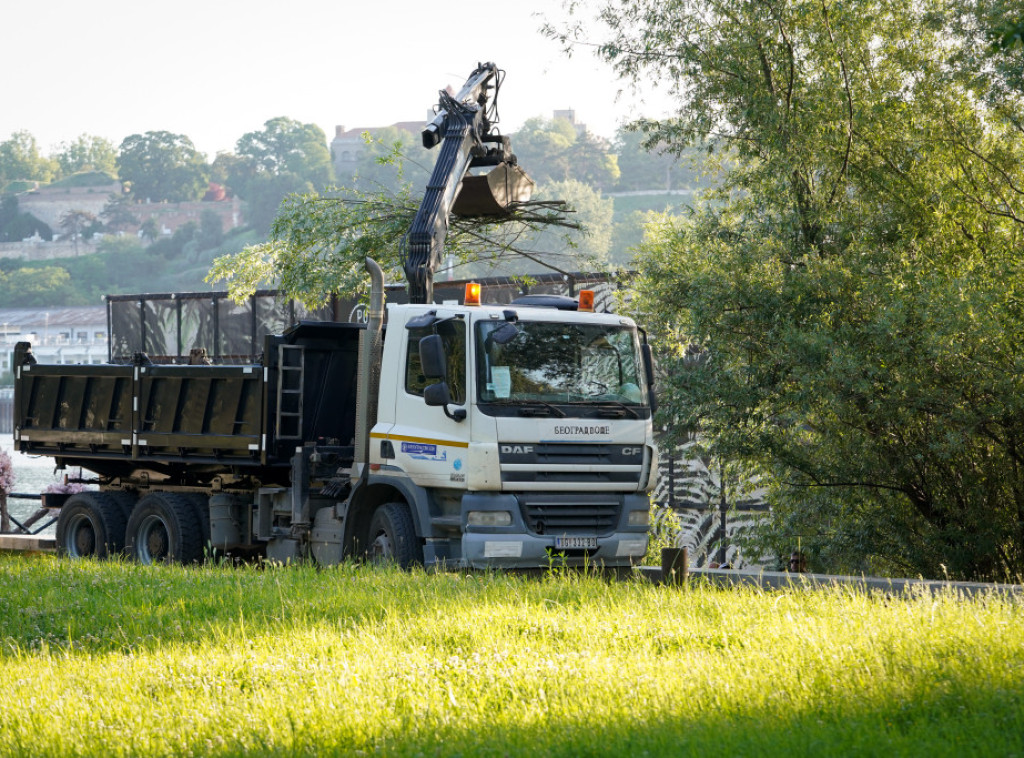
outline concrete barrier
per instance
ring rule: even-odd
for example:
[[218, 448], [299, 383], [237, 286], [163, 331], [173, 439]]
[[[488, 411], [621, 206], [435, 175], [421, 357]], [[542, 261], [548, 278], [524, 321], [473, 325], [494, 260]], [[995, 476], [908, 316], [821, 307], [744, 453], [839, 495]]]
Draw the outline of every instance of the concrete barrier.
[[[768, 589], [803, 588], [807, 589], [839, 585], [856, 587], [866, 590], [897, 594], [920, 592], [938, 593], [943, 592], [953, 592], [970, 596], [989, 593], [1024, 595], [1024, 585], [975, 582], [964, 582], [898, 578], [865, 577], [766, 571], [756, 570], [702, 569], [688, 568], [688, 584], [703, 582], [718, 586], [752, 586]], [[667, 583], [661, 569], [657, 567], [639, 567], [638, 572], [647, 579], [658, 584]]]
[[56, 538], [34, 535], [12, 534], [0, 534], [0, 551], [35, 552], [51, 553], [56, 551]]

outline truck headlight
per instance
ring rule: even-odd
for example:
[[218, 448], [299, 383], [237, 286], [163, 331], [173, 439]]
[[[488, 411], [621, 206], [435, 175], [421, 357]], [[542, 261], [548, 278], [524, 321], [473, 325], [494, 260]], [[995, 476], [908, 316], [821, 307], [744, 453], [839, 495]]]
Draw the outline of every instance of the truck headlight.
[[467, 514], [467, 526], [494, 527], [504, 527], [511, 526], [512, 522], [512, 514], [508, 511], [469, 511]]
[[628, 517], [628, 526], [644, 526], [646, 527], [650, 525], [650, 510], [634, 510], [629, 512]]

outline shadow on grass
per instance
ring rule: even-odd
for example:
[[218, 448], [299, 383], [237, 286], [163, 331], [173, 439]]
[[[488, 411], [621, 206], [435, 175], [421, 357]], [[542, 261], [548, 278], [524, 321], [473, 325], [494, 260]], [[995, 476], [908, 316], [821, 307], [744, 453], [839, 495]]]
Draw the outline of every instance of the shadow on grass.
[[[416, 731], [360, 746], [367, 752], [399, 756], [437, 755], [442, 756], [701, 756], [746, 757], [757, 756], [903, 756], [1019, 756], [1024, 748], [1024, 688], [1012, 692], [976, 693], [968, 700], [948, 696], [924, 702], [847, 704], [825, 703], [815, 712], [783, 714], [734, 706], [729, 712], [692, 712], [685, 703], [674, 703], [653, 714], [638, 712], [611, 722], [568, 722], [554, 718], [535, 725]], [[344, 752], [351, 748], [333, 744], [330, 749]]]

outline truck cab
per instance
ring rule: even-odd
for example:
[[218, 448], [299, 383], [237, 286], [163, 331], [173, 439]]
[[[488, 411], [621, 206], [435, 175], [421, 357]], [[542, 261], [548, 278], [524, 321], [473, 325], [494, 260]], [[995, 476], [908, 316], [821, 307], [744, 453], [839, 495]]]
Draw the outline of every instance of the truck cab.
[[649, 353], [634, 322], [626, 317], [577, 310], [576, 300], [557, 296], [507, 305], [475, 305], [471, 294], [468, 305], [393, 305], [388, 308], [388, 327], [383, 349], [376, 421], [371, 428], [366, 485], [408, 505], [411, 527], [421, 538], [408, 557], [426, 564], [447, 563], [476, 567], [540, 567], [553, 560], [569, 565], [625, 566], [637, 561], [647, 549], [649, 498], [657, 468], [653, 435]]

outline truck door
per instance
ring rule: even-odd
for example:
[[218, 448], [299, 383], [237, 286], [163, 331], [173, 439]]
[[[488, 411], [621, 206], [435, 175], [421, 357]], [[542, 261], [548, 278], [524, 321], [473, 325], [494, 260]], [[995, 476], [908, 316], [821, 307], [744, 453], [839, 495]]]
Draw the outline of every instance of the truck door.
[[[403, 372], [396, 394], [395, 423], [388, 436], [394, 455], [393, 465], [400, 467], [420, 486], [463, 488], [466, 480], [466, 455], [470, 438], [470, 416], [464, 412], [468, 401], [467, 344], [467, 326], [464, 318], [452, 318], [431, 327], [406, 330]], [[448, 405], [448, 413], [441, 407], [427, 405], [424, 398], [426, 388], [440, 380], [425, 376], [420, 362], [419, 343], [422, 338], [435, 333], [442, 338], [446, 367], [444, 380], [447, 384], [451, 401]]]

